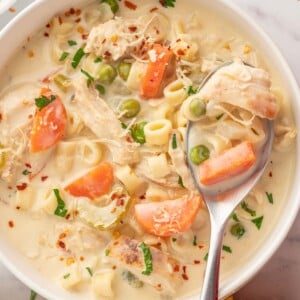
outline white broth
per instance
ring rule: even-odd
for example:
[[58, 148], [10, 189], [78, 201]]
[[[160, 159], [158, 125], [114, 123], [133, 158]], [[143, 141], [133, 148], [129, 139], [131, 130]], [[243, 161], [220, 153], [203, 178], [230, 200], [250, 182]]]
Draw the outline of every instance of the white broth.
[[[272, 154], [264, 176], [239, 207], [228, 223], [224, 238], [221, 265], [221, 284], [250, 260], [276, 224], [290, 187], [295, 161], [295, 129], [288, 97], [279, 76], [249, 37], [244, 35], [228, 20], [193, 1], [177, 1], [174, 7], [163, 7], [158, 0], [118, 2], [119, 8], [103, 3], [88, 1], [85, 7], [73, 8], [52, 19], [17, 52], [0, 75], [0, 167], [1, 187], [0, 210], [0, 231], [40, 275], [85, 299], [184, 299], [199, 292], [209, 245], [210, 228], [208, 214], [187, 168], [184, 144], [187, 120], [191, 118], [190, 101], [199, 98], [204, 101], [205, 112], [197, 117], [199, 124], [199, 138], [195, 137], [195, 147], [199, 144], [208, 147], [209, 155], [206, 160], [214, 159], [245, 141], [258, 148], [263, 137], [262, 118], [275, 119], [275, 139]], [[217, 92], [223, 80], [212, 86], [214, 98], [208, 91], [198, 91], [197, 87], [206, 74], [224, 61], [239, 59], [252, 65], [258, 76], [243, 73], [227, 75], [236, 87], [241, 94], [239, 78], [247, 88], [255, 81], [257, 94], [250, 109], [247, 101], [233, 93], [228, 101], [224, 101], [224, 92]], [[267, 101], [266, 111], [259, 103]], [[274, 106], [274, 111], [269, 115], [269, 106]], [[243, 104], [235, 104], [235, 99]]]

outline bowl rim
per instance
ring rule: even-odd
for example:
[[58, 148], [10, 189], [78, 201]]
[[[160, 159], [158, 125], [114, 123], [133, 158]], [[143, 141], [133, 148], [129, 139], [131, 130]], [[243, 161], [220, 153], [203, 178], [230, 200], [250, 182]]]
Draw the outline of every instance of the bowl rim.
[[[230, 281], [232, 282], [227, 282], [225, 287], [220, 286], [220, 293], [222, 297], [230, 295], [246, 284], [250, 279], [254, 277], [261, 268], [268, 262], [287, 236], [295, 220], [300, 208], [300, 190], [296, 187], [297, 178], [300, 179], [300, 162], [297, 154], [294, 173], [294, 179], [290, 187], [289, 199], [293, 197], [296, 200], [290, 201], [290, 211], [285, 211], [285, 221], [283, 222], [284, 217], [281, 217], [280, 222], [273, 227], [271, 234], [263, 243], [257, 252], [262, 252], [262, 255], [254, 255], [250, 261], [253, 264], [247, 264], [239, 276]], [[283, 69], [293, 98], [298, 100], [290, 102], [295, 111], [300, 111], [300, 90], [294, 75], [286, 60], [275, 43], [267, 33], [241, 8], [236, 4], [226, 0], [217, 0], [216, 3], [226, 9], [228, 9], [235, 15], [244, 22], [246, 27], [252, 27], [251, 30], [258, 34], [258, 38], [268, 45], [277, 61], [277, 65]], [[24, 274], [19, 267], [9, 260], [0, 248], [0, 261], [22, 282], [27, 286], [48, 299], [60, 299], [50, 291], [40, 286], [32, 279]], [[35, 0], [12, 19], [0, 32], [0, 42], [6, 36], [20, 23], [26, 20], [30, 13], [37, 10], [47, 4], [48, 0]], [[299, 154], [300, 145], [300, 141], [297, 137], [296, 153]], [[296, 128], [300, 129], [300, 121], [295, 117]], [[190, 296], [190, 300], [196, 299], [195, 296]], [[268, 244], [271, 242], [271, 248]], [[21, 41], [18, 42], [20, 47]], [[63, 9], [63, 2], [61, 6]]]

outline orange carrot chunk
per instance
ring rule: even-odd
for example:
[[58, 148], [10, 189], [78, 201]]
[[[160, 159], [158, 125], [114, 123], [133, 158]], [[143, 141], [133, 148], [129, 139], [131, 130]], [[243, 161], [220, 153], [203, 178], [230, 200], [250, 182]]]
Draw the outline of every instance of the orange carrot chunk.
[[160, 98], [163, 94], [163, 90], [167, 84], [173, 80], [175, 76], [175, 56], [171, 49], [165, 46], [159, 44], [155, 44], [151, 50], [153, 55], [150, 55], [150, 62], [147, 68], [147, 70], [142, 82], [141, 89], [141, 96], [147, 99], [152, 98]]
[[65, 187], [65, 190], [72, 195], [76, 197], [86, 197], [92, 200], [98, 197], [102, 196], [106, 194], [111, 190], [113, 182], [113, 170], [112, 166], [108, 163], [102, 163], [95, 168], [88, 172], [88, 173], [77, 179]]
[[66, 110], [61, 100], [57, 95], [53, 95], [50, 89], [43, 88], [41, 92], [41, 96], [46, 98], [43, 99], [48, 99], [50, 103], [46, 105], [41, 108], [37, 108], [34, 118], [33, 123], [33, 127], [31, 135], [30, 150], [32, 152], [37, 152], [42, 151], [48, 149], [54, 145], [61, 140], [64, 134], [67, 122], [67, 115]]
[[180, 232], [184, 232], [191, 226], [198, 211], [200, 207], [201, 199], [199, 196], [195, 196], [191, 197], [188, 197], [184, 199], [169, 200], [160, 202], [154, 202], [139, 204], [135, 205], [135, 215], [136, 219], [141, 226], [149, 233], [157, 236], [164, 237], [171, 236]]
[[199, 180], [201, 184], [206, 185], [211, 185], [222, 181], [247, 171], [255, 162], [256, 158], [252, 143], [247, 141], [240, 144], [226, 151], [220, 155], [214, 158], [210, 158], [202, 163], [199, 167]]

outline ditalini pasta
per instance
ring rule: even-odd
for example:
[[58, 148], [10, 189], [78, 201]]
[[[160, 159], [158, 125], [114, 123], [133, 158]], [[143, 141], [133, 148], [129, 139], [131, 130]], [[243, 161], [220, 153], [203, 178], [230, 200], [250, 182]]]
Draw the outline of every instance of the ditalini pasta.
[[[205, 265], [210, 230], [208, 214], [188, 168], [187, 159], [198, 165], [202, 184], [221, 182], [230, 174], [240, 176], [258, 156], [257, 150], [265, 138], [263, 119], [273, 119], [275, 124], [275, 140], [270, 162], [262, 179], [238, 207], [227, 225], [221, 262], [221, 281], [225, 279], [255, 254], [257, 247], [267, 237], [274, 225], [289, 189], [287, 174], [292, 173], [295, 156], [296, 131], [287, 94], [277, 74], [263, 54], [259, 55], [255, 44], [227, 20], [193, 1], [171, 1], [175, 7], [170, 7], [167, 1], [150, 0], [120, 1], [113, 0], [83, 1], [83, 6], [70, 8], [46, 22], [44, 27], [34, 36], [30, 37], [0, 75], [0, 231], [21, 253], [29, 258], [39, 275], [49, 279], [49, 284], [61, 286], [82, 299], [184, 299], [198, 292]], [[186, 133], [189, 120], [199, 122], [191, 153], [186, 152]], [[232, 63], [216, 72], [201, 90], [198, 85], [212, 69], [227, 61]]]

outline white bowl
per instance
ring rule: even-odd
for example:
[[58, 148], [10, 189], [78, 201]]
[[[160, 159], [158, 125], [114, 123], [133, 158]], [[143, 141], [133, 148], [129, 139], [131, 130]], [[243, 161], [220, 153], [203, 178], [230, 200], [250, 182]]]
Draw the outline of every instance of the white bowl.
[[[221, 297], [227, 296], [235, 292], [255, 275], [275, 252], [286, 236], [297, 214], [300, 204], [300, 190], [297, 185], [300, 180], [299, 147], [300, 140], [297, 138], [297, 155], [296, 159], [294, 179], [289, 192], [289, 196], [286, 200], [285, 204], [277, 223], [268, 237], [263, 243], [254, 256], [236, 273], [232, 274], [222, 282], [220, 289]], [[220, 13], [238, 26], [245, 35], [251, 37], [253, 43], [266, 54], [279, 74], [292, 103], [292, 110], [296, 112], [300, 112], [300, 96], [298, 86], [286, 62], [278, 50], [268, 36], [243, 12], [229, 2], [220, 0], [213, 1], [205, 0], [198, 0], [198, 2]], [[0, 70], [2, 69], [17, 49], [21, 47], [26, 38], [31, 35], [40, 28], [54, 15], [71, 6], [75, 7], [85, 0], [67, 0], [61, 1], [37, 0], [20, 14], [0, 32]], [[0, 259], [12, 273], [16, 275], [21, 281], [41, 295], [48, 299], [66, 299], [79, 300], [80, 297], [70, 293], [55, 285], [50, 283], [47, 279], [41, 277], [9, 243], [0, 234]], [[300, 133], [300, 122], [299, 118], [295, 118], [296, 126]], [[198, 299], [198, 297], [193, 297], [193, 299]]]

